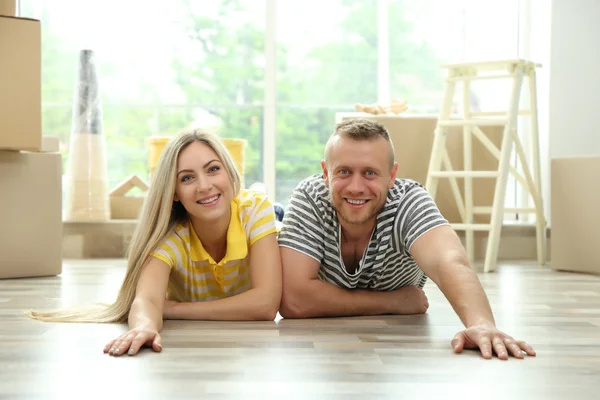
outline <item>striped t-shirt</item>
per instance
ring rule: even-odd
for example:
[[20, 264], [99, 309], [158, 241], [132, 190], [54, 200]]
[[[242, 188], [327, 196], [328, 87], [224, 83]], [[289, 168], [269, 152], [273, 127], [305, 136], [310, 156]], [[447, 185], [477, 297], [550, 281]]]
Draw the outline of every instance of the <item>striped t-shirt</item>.
[[231, 219], [227, 234], [227, 247], [225, 257], [217, 263], [204, 248], [190, 222], [177, 225], [152, 255], [168, 264], [171, 268], [167, 296], [171, 300], [185, 302], [214, 300], [236, 295], [249, 289], [251, 285], [249, 274], [249, 250], [254, 243], [272, 233], [276, 233], [274, 212], [272, 203], [262, 194], [241, 190], [231, 203]]
[[411, 245], [423, 234], [436, 227], [448, 224], [439, 211], [433, 200], [423, 186], [414, 181], [406, 179], [397, 179], [393, 187], [389, 190], [385, 204], [377, 217], [376, 224], [369, 243], [355, 272], [351, 274], [345, 269], [340, 247], [341, 229], [337, 215], [329, 200], [329, 190], [323, 179], [323, 175], [314, 175], [300, 183], [292, 194], [278, 240], [280, 246], [291, 248], [309, 256], [321, 263], [318, 278], [346, 289], [363, 289], [387, 291], [406, 286], [414, 286], [423, 287], [427, 278], [410, 254]]

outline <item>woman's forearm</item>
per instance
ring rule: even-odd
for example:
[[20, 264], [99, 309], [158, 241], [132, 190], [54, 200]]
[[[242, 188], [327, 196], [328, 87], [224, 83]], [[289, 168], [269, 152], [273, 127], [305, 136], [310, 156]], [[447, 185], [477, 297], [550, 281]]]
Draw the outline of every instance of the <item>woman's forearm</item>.
[[277, 313], [279, 307], [279, 303], [274, 296], [258, 289], [253, 288], [240, 294], [230, 297], [222, 299], [210, 301], [177, 303], [170, 309], [166, 318], [171, 319], [206, 320], [242, 321], [243, 320], [262, 320], [273, 321]]

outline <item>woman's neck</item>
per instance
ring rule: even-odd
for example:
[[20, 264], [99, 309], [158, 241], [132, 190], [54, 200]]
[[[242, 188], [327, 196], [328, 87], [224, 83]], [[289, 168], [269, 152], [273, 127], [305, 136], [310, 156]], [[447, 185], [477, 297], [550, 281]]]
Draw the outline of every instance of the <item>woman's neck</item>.
[[217, 220], [206, 221], [191, 217], [191, 224], [202, 245], [206, 251], [210, 254], [214, 261], [218, 262], [222, 260], [226, 254], [227, 244], [227, 234], [230, 221], [229, 213], [226, 218], [224, 217]]

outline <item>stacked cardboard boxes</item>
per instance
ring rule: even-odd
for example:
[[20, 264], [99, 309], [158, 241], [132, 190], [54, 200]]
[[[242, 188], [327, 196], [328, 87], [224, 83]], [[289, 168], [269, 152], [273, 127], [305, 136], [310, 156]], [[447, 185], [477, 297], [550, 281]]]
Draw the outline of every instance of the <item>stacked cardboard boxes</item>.
[[[56, 275], [62, 273], [62, 192], [61, 183], [62, 167], [61, 156], [55, 141], [42, 137], [41, 122], [41, 33], [39, 21], [0, 14], [0, 278], [12, 278]], [[0, 13], [14, 12], [15, 7], [6, 7], [8, 0], [1, 0]]]

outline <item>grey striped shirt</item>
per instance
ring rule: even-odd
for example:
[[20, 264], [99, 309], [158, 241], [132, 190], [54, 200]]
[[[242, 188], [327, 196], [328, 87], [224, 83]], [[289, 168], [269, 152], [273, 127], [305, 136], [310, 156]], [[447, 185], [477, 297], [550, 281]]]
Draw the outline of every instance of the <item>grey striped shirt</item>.
[[347, 289], [362, 289], [386, 291], [412, 285], [422, 288], [427, 278], [410, 254], [411, 245], [423, 234], [436, 227], [448, 224], [423, 186], [414, 181], [406, 179], [396, 179], [395, 185], [389, 190], [385, 204], [377, 217], [377, 221], [368, 246], [355, 272], [349, 274], [344, 267], [340, 245], [341, 231], [336, 212], [329, 200], [329, 190], [324, 181], [322, 175], [314, 175], [301, 182], [293, 192], [283, 220], [283, 226], [278, 239], [280, 246], [294, 249], [318, 261], [321, 265], [318, 277], [322, 280]]

